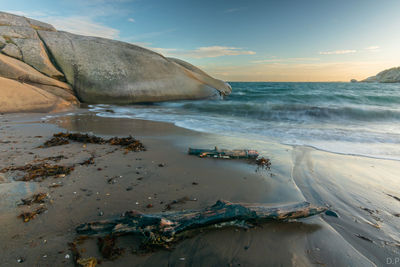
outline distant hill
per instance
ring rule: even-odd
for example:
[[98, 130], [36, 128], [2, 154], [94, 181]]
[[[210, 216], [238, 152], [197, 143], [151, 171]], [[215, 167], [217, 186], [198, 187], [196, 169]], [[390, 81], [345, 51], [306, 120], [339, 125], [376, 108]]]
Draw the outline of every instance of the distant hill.
[[389, 83], [400, 83], [400, 67], [395, 67], [383, 71], [379, 73], [375, 76], [368, 77], [368, 78], [361, 81], [362, 82], [370, 82]]

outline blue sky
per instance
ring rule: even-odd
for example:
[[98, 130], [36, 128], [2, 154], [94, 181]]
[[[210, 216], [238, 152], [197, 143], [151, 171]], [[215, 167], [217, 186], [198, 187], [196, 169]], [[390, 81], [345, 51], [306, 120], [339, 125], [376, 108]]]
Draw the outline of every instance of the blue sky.
[[65, 1], [33, 0], [0, 0], [2, 11], [23, 15], [51, 23], [58, 29], [86, 35], [92, 35], [116, 39], [141, 45], [166, 55], [184, 59], [221, 79], [231, 81], [347, 81], [351, 78], [361, 79], [387, 68], [400, 65], [400, 15], [400, 1], [396, 0], [330, 0], [256, 1], [232, 0], [228, 1], [216, 0], [211, 1], [167, 0], [89, 0], [85, 1], [71, 0]]

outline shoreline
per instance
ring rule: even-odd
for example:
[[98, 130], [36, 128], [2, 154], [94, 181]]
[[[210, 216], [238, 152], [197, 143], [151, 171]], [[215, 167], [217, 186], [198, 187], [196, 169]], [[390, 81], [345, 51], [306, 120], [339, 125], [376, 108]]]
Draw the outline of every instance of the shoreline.
[[[266, 203], [286, 203], [307, 200], [314, 204], [331, 205], [333, 210], [339, 214], [339, 218], [323, 215], [286, 223], [270, 223], [248, 230], [228, 229], [205, 231], [182, 241], [171, 251], [157, 251], [142, 256], [128, 252], [114, 261], [102, 261], [102, 266], [123, 266], [134, 262], [137, 266], [164, 265], [206, 265], [261, 266], [265, 264], [301, 265], [335, 265], [370, 266], [384, 264], [387, 257], [397, 257], [399, 253], [395, 243], [399, 240], [399, 218], [393, 215], [400, 204], [390, 197], [385, 198], [383, 192], [396, 195], [400, 190], [395, 179], [399, 174], [399, 163], [386, 160], [336, 154], [302, 146], [294, 147], [265, 142], [266, 149], [261, 152], [272, 160], [271, 172], [255, 172], [255, 167], [242, 161], [203, 159], [186, 155], [188, 146], [205, 147], [250, 148], [249, 140], [191, 131], [168, 123], [130, 119], [100, 118], [89, 112], [76, 115], [52, 118], [46, 123], [35, 122], [35, 115], [29, 115], [27, 120], [25, 115], [0, 116], [0, 133], [11, 142], [4, 145], [16, 148], [11, 150], [1, 149], [1, 167], [6, 167], [12, 162], [23, 165], [36, 155], [41, 158], [62, 153], [69, 157], [61, 162], [65, 164], [90, 157], [91, 153], [96, 154], [95, 166], [79, 166], [68, 176], [61, 179], [63, 186], [51, 190], [45, 186], [61, 180], [50, 178], [40, 183], [29, 192], [48, 190], [54, 203], [48, 204], [48, 212], [25, 224], [15, 217], [21, 208], [11, 205], [5, 207], [5, 203], [18, 199], [21, 189], [16, 189], [15, 196], [3, 198], [4, 191], [0, 191], [0, 201], [3, 211], [0, 220], [6, 231], [1, 232], [0, 239], [10, 241], [1, 248], [6, 263], [14, 265], [19, 254], [26, 258], [26, 266], [37, 264], [46, 266], [55, 261], [62, 266], [72, 266], [72, 260], [64, 258], [68, 251], [67, 242], [71, 242], [75, 234], [74, 229], [78, 224], [117, 215], [125, 211], [135, 209], [147, 213], [162, 211], [166, 203], [187, 196], [190, 200], [185, 203], [174, 205], [173, 209], [184, 209], [201, 208], [214, 203], [218, 199], [241, 202]], [[62, 128], [72, 131], [92, 133], [101, 136], [126, 136], [130, 134], [144, 143], [149, 151], [124, 154], [119, 150], [114, 152], [106, 145], [88, 145], [84, 148], [78, 143], [42, 150], [34, 149], [44, 140]], [[135, 244], [135, 237], [124, 237], [117, 242], [130, 250]], [[94, 241], [88, 241], [86, 254], [100, 258]], [[115, 184], [108, 184], [107, 179], [117, 176]], [[373, 172], [362, 169], [375, 164]], [[26, 236], [13, 237], [22, 231]], [[0, 187], [15, 183], [0, 183]], [[373, 211], [362, 210], [359, 206]], [[383, 188], [376, 189], [377, 184]], [[33, 138], [40, 135], [44, 138]], [[353, 192], [356, 187], [359, 192]]]

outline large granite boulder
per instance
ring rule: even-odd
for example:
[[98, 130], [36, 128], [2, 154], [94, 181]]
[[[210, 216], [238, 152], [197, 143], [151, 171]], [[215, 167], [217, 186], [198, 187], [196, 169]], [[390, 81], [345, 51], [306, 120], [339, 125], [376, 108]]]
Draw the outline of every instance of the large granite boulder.
[[[192, 65], [179, 59], [167, 58], [150, 50], [126, 43], [102, 38], [81, 36], [65, 32], [59, 32], [51, 25], [24, 17], [0, 12], [0, 83], [0, 112], [41, 110], [45, 111], [56, 110], [60, 107], [65, 108], [67, 103], [74, 105], [79, 103], [78, 99], [83, 102], [96, 103], [129, 104], [129, 103], [192, 99], [202, 99], [216, 97], [229, 94], [231, 90], [229, 84], [213, 78], [204, 72]], [[19, 104], [13, 106], [11, 101], [15, 101]], [[23, 101], [27, 101], [24, 108]], [[49, 105], [52, 100], [54, 105]]]
[[368, 77], [368, 78], [362, 81], [363, 82], [371, 82], [390, 83], [400, 83], [400, 67], [395, 67], [383, 71], [379, 73], [375, 76]]
[[63, 71], [68, 82], [72, 85], [81, 101], [91, 103], [104, 103], [125, 104], [139, 102], [147, 102], [188, 99], [201, 99], [230, 93], [230, 87], [224, 83], [199, 72], [194, 72], [181, 64], [177, 64], [174, 60], [170, 60], [155, 52], [131, 44], [102, 38], [81, 36], [65, 32], [38, 31], [41, 38], [46, 44], [56, 63]]

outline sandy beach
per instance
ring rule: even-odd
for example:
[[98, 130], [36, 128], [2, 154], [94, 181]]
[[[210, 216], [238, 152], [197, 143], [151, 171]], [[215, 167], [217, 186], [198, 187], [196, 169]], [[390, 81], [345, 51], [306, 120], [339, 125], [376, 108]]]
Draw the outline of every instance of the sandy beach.
[[[84, 109], [73, 114], [58, 114], [54, 116], [14, 114], [0, 116], [0, 169], [13, 165], [20, 166], [48, 157], [64, 156], [57, 164], [72, 165], [94, 156], [94, 164], [78, 166], [67, 176], [60, 178], [48, 178], [40, 182], [18, 182], [19, 172], [0, 173], [0, 255], [0, 266], [74, 266], [69, 244], [77, 235], [74, 228], [83, 223], [114, 217], [130, 210], [137, 210], [146, 213], [162, 212], [174, 200], [185, 199], [171, 206], [171, 210], [196, 209], [211, 205], [220, 199], [237, 202], [279, 204], [305, 201], [330, 208], [338, 217], [325, 214], [288, 222], [271, 222], [248, 229], [232, 228], [199, 231], [170, 248], [138, 253], [139, 237], [129, 235], [117, 238], [117, 246], [124, 249], [124, 253], [115, 260], [103, 259], [98, 250], [95, 238], [86, 240], [78, 246], [83, 257], [95, 257], [104, 266], [380, 266], [399, 263], [400, 251], [400, 187], [398, 181], [400, 174], [400, 162], [330, 153], [303, 146], [287, 146], [267, 141], [262, 142], [190, 131], [167, 123], [129, 119], [101, 118]], [[74, 143], [48, 148], [37, 148], [56, 133], [62, 131], [88, 133], [107, 138], [132, 135], [144, 144], [146, 151], [124, 153], [123, 149], [108, 145]], [[187, 155], [188, 147], [257, 148], [263, 156], [271, 158], [271, 171], [256, 171], [256, 166], [244, 161], [205, 159]], [[30, 210], [40, 205], [18, 206], [19, 200], [40, 192], [50, 194], [45, 204], [48, 210], [25, 224], [18, 216], [21, 212]]]

